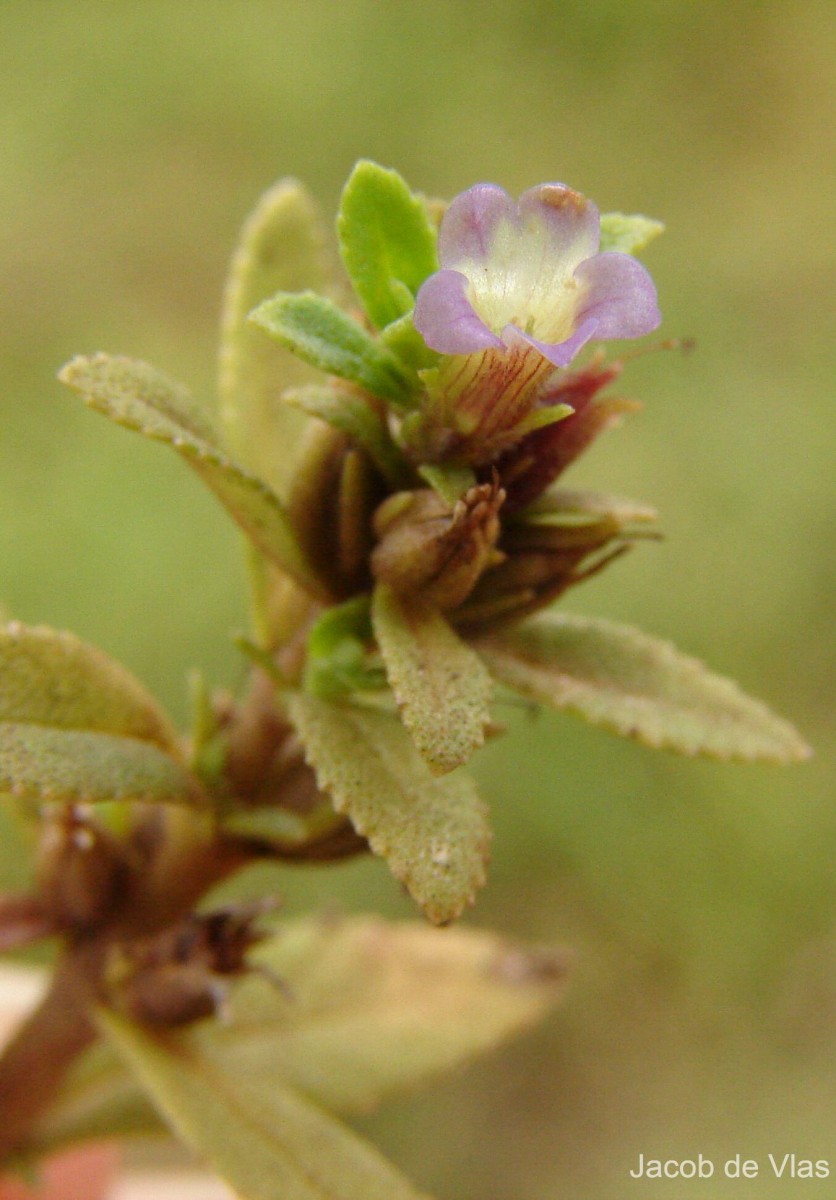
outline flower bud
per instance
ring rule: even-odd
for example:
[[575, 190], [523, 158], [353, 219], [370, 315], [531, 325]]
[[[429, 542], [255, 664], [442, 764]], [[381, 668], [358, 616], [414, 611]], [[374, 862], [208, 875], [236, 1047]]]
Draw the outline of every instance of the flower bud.
[[380, 540], [372, 555], [372, 568], [375, 578], [388, 584], [398, 593], [420, 598], [444, 611], [455, 608], [466, 599], [485, 570], [502, 559], [495, 546], [500, 532], [498, 513], [505, 497], [505, 492], [494, 483], [473, 486], [452, 508], [431, 489], [395, 494], [379, 507], [374, 519], [374, 526]]

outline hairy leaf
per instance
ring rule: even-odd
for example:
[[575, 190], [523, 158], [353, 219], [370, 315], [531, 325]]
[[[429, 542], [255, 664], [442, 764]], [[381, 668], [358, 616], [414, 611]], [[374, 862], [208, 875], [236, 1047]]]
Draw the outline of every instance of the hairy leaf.
[[109, 1012], [99, 1015], [100, 1026], [133, 1071], [176, 1133], [246, 1200], [419, 1200], [421, 1194], [371, 1146], [305, 1099], [273, 1079], [230, 1068], [190, 1034], [154, 1036]]
[[106, 733], [55, 728], [39, 725], [7, 722], [0, 725], [0, 790], [21, 798], [69, 803], [120, 800], [196, 804], [204, 803], [203, 795], [195, 779], [177, 762], [153, 743]]
[[306, 362], [328, 373], [355, 383], [399, 408], [409, 404], [411, 385], [403, 369], [393, 354], [378, 342], [345, 312], [327, 299], [312, 292], [280, 293], [257, 307], [250, 319]]
[[356, 292], [373, 323], [380, 329], [406, 314], [413, 306], [415, 294], [425, 279], [437, 269], [436, 233], [424, 203], [414, 195], [398, 172], [362, 159], [355, 167], [343, 191], [337, 226], [343, 262]]
[[462, 641], [437, 610], [399, 596], [387, 584], [376, 585], [373, 596], [372, 615], [373, 628], [404, 725], [420, 753], [436, 774], [443, 774], [465, 763], [484, 741], [486, 727], [490, 722], [491, 677], [478, 655]]
[[12, 622], [0, 630], [0, 722], [30, 723], [58, 728], [106, 732], [152, 742], [166, 749], [177, 747], [176, 735], [165, 715], [145, 688], [120, 664], [101, 651], [69, 633]]
[[665, 230], [665, 225], [660, 221], [640, 215], [629, 215], [616, 212], [601, 214], [601, 234], [600, 251], [633, 254], [642, 249]]
[[384, 711], [358, 705], [340, 704], [300, 693], [288, 697], [289, 714], [303, 744], [309, 764], [314, 768], [320, 788], [331, 795], [336, 811], [347, 813], [357, 831], [368, 839], [373, 850], [385, 858], [395, 877], [402, 881], [433, 923], [443, 924], [457, 918], [484, 882], [489, 840], [486, 812], [469, 777], [459, 774], [436, 778], [414, 748], [400, 722]]
[[[389, 1096], [422, 1084], [490, 1050], [537, 1023], [561, 997], [566, 967], [564, 956], [554, 951], [526, 948], [486, 932], [458, 929], [439, 934], [421, 923], [388, 923], [376, 917], [341, 919], [311, 917], [282, 923], [251, 957], [283, 982], [287, 995], [256, 975], [233, 988], [228, 1022], [202, 1024], [192, 1036], [225, 1072], [262, 1076], [265, 1086], [287, 1083], [326, 1108], [348, 1113], [368, 1110]], [[53, 1150], [69, 1142], [107, 1135], [109, 1116], [122, 1134], [152, 1132], [159, 1121], [119, 1059], [100, 1043], [74, 1068], [33, 1137], [36, 1150]]]
[[533, 700], [575, 713], [618, 734], [633, 737], [646, 745], [722, 759], [759, 760], [783, 763], [805, 759], [811, 752], [795, 730], [760, 702], [745, 695], [734, 682], [713, 673], [698, 660], [685, 656], [670, 644], [627, 626], [600, 619], [547, 613], [535, 617], [500, 636], [483, 640], [478, 647], [497, 678]]
[[101, 354], [73, 359], [59, 374], [59, 379], [81, 395], [87, 404], [125, 427], [172, 446], [203, 479], [258, 548], [304, 586], [316, 592], [320, 587], [296, 540], [291, 523], [280, 500], [266, 484], [228, 458], [220, 448], [206, 416], [190, 401], [186, 390], [149, 365], [130, 359]]
[[232, 261], [224, 299], [219, 368], [220, 415], [229, 446], [245, 466], [267, 482], [284, 499], [295, 458], [295, 448], [306, 422], [303, 414], [282, 402], [283, 391], [317, 381], [318, 372], [248, 322], [250, 310], [279, 291], [326, 290], [331, 278], [319, 212], [312, 197], [298, 181], [288, 178], [281, 180], [266, 192], [244, 227]]

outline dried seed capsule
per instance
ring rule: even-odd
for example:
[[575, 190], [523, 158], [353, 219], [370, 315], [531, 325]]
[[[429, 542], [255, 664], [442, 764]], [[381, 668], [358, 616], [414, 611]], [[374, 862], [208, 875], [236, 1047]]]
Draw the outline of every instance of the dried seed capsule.
[[108, 980], [116, 1005], [134, 1020], [155, 1026], [176, 1026], [191, 1023], [222, 1011], [227, 993], [226, 979], [244, 974], [249, 970], [246, 960], [247, 951], [265, 936], [254, 925], [255, 919], [276, 904], [268, 900], [246, 905], [233, 906], [204, 915], [193, 914], [160, 933], [119, 948], [108, 970]]
[[377, 579], [389, 584], [396, 592], [420, 598], [442, 610], [454, 609], [465, 600], [486, 568], [496, 563], [501, 557], [495, 549], [500, 530], [498, 514], [506, 493], [494, 483], [474, 486], [451, 509], [434, 491], [427, 489], [393, 495], [376, 511], [374, 525], [380, 540], [372, 555], [372, 570]]

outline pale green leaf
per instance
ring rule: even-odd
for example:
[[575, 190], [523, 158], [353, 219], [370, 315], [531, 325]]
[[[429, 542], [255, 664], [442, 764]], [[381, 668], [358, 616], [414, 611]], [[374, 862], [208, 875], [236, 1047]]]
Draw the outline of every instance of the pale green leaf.
[[443, 774], [465, 763], [484, 741], [485, 731], [490, 722], [491, 677], [478, 655], [462, 641], [436, 609], [398, 595], [388, 585], [379, 583], [373, 593], [372, 622], [375, 635], [404, 725], [420, 753], [436, 774]]
[[50, 1105], [32, 1131], [24, 1149], [27, 1156], [40, 1157], [80, 1142], [113, 1138], [154, 1136], [162, 1132], [164, 1127], [157, 1111], [139, 1087], [133, 1074], [107, 1042], [99, 1041], [74, 1063]]
[[374, 916], [337, 920], [316, 917], [281, 924], [274, 935], [253, 956], [288, 984], [291, 1000], [253, 978], [233, 996], [232, 1019], [227, 1028], [205, 1027], [201, 1034], [244, 1071], [255, 1070], [275, 1055], [271, 1069], [326, 1107], [348, 1112], [369, 1109], [390, 1095], [423, 1083], [486, 1052], [538, 1022], [561, 996], [566, 967], [564, 957], [552, 951], [532, 950], [483, 931], [458, 928], [439, 932], [422, 923], [388, 923]]
[[646, 503], [619, 496], [604, 493], [557, 488], [544, 493], [533, 503], [520, 513], [510, 515], [511, 524], [539, 525], [583, 525], [596, 523], [603, 517], [610, 517], [620, 526], [653, 522], [659, 517], [657, 511]]
[[794, 728], [760, 702], [744, 694], [734, 682], [713, 673], [699, 661], [681, 653], [673, 645], [632, 628], [602, 619], [543, 613], [500, 635], [479, 642], [479, 649], [497, 679], [538, 702], [575, 713], [618, 734], [633, 737], [648, 746], [723, 759], [758, 760], [785, 763], [806, 759], [811, 752]]
[[370, 662], [367, 648], [373, 639], [370, 615], [370, 596], [362, 594], [340, 604], [327, 608], [313, 624], [307, 638], [303, 686], [306, 691], [328, 698], [335, 698], [357, 690], [379, 689], [386, 687], [386, 677], [378, 663]]
[[424, 203], [414, 195], [398, 172], [362, 159], [355, 167], [343, 191], [337, 226], [343, 261], [354, 288], [372, 322], [380, 329], [399, 319], [413, 307], [415, 295], [423, 281], [438, 268], [435, 231]]
[[642, 249], [665, 230], [665, 225], [660, 221], [637, 214], [631, 215], [615, 212], [601, 214], [601, 234], [600, 251], [633, 254]]
[[310, 291], [299, 293], [280, 293], [257, 307], [251, 315], [251, 320], [281, 344], [315, 367], [356, 384], [401, 408], [409, 404], [412, 385], [397, 358], [340, 308], [329, 300]]
[[459, 499], [463, 497], [468, 490], [476, 485], [477, 481], [473, 469], [469, 467], [446, 464], [422, 464], [418, 469], [418, 473], [431, 488], [452, 508]]
[[101, 354], [74, 359], [61, 370], [58, 378], [82, 396], [85, 402], [120, 425], [172, 446], [202, 478], [258, 548], [305, 587], [317, 592], [319, 585], [298, 544], [291, 524], [280, 500], [267, 485], [227, 457], [205, 419], [194, 416], [197, 411], [183, 388], [149, 365], [133, 360]]
[[310, 193], [295, 179], [283, 179], [267, 191], [246, 223], [232, 261], [223, 306], [219, 371], [220, 414], [229, 448], [249, 470], [265, 480], [284, 499], [295, 460], [295, 449], [307, 420], [301, 412], [284, 404], [281, 398], [286, 389], [315, 382], [319, 373], [251, 324], [247, 318], [253, 308], [279, 291], [326, 290], [332, 278], [319, 213]]
[[233, 1187], [242, 1200], [419, 1200], [421, 1194], [371, 1146], [308, 1101], [274, 1079], [230, 1068], [190, 1034], [155, 1036], [111, 1013], [99, 1013], [100, 1027], [136, 1075], [177, 1135]]
[[152, 742], [166, 749], [177, 748], [177, 734], [150, 694], [124, 667], [101, 651], [69, 633], [12, 622], [0, 630], [0, 722], [31, 723], [59, 728], [106, 732]]
[[298, 692], [287, 697], [289, 713], [322, 790], [329, 793], [337, 810], [348, 815], [356, 829], [368, 839], [373, 850], [385, 858], [395, 877], [402, 881], [433, 923], [443, 924], [457, 918], [484, 882], [490, 835], [485, 810], [468, 776], [457, 773], [437, 779], [418, 754], [399, 721], [386, 712], [365, 706], [335, 703]]
[[[527, 948], [482, 931], [458, 929], [440, 933], [420, 923], [388, 923], [376, 917], [341, 919], [312, 917], [283, 923], [251, 956], [283, 982], [287, 995], [256, 974], [236, 985], [231, 992], [228, 1021], [202, 1024], [192, 1036], [224, 1071], [262, 1077], [264, 1087], [287, 1083], [327, 1109], [348, 1113], [369, 1110], [388, 1097], [416, 1087], [489, 1051], [537, 1023], [561, 997], [566, 967], [564, 956], [553, 951]], [[71, 1141], [106, 1136], [111, 1120], [118, 1135], [152, 1133], [159, 1121], [119, 1059], [99, 1044], [75, 1067], [34, 1133], [34, 1149], [51, 1151]]]
[[184, 767], [151, 742], [106, 733], [54, 728], [40, 725], [7, 722], [0, 725], [0, 790], [21, 798], [69, 803], [120, 800], [173, 803], [200, 804], [205, 802], [198, 784]]
[[309, 847], [312, 842], [333, 832], [335, 828], [343, 819], [334, 813], [333, 807], [328, 799], [323, 796], [323, 803], [309, 813], [302, 814], [272, 805], [250, 807], [236, 810], [222, 819], [221, 826], [224, 833], [236, 837], [268, 844], [283, 852], [290, 852], [301, 847]]
[[380, 331], [379, 340], [404, 363], [417, 373], [437, 367], [440, 360], [440, 354], [429, 347], [420, 332], [415, 328], [412, 311], [388, 325]]
[[397, 491], [409, 482], [408, 466], [393, 440], [387, 426], [380, 413], [372, 408], [367, 398], [352, 391], [319, 385], [289, 390], [285, 396], [285, 404], [297, 407], [309, 415], [319, 418], [347, 435], [364, 450], [391, 487]]

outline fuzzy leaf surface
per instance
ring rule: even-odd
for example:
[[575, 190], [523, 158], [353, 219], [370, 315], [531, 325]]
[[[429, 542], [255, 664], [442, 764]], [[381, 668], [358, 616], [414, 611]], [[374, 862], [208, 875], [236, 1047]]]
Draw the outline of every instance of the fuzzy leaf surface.
[[713, 673], [697, 659], [684, 655], [671, 644], [633, 628], [602, 619], [546, 613], [530, 619], [500, 636], [481, 641], [479, 649], [497, 679], [529, 698], [558, 709], [570, 711], [617, 734], [632, 737], [650, 747], [665, 748], [691, 755], [701, 754], [718, 759], [786, 763], [805, 759], [811, 752], [795, 729], [757, 700], [746, 695], [733, 681]]
[[353, 287], [374, 325], [381, 329], [405, 315], [414, 306], [414, 297], [424, 280], [438, 268], [436, 235], [423, 202], [414, 195], [398, 172], [362, 159], [355, 167], [343, 191], [337, 226], [342, 258]]
[[118, 424], [169, 445], [199, 474], [260, 551], [304, 586], [316, 591], [319, 586], [299, 547], [292, 526], [280, 499], [264, 482], [228, 458], [219, 447], [217, 437], [203, 411], [196, 406], [185, 389], [148, 364], [130, 359], [101, 354], [73, 359], [59, 374], [59, 379], [79, 394], [88, 406], [110, 417]]
[[312, 197], [298, 181], [288, 178], [280, 181], [267, 191], [244, 226], [230, 268], [223, 305], [219, 367], [220, 415], [228, 444], [240, 461], [285, 498], [295, 459], [295, 450], [306, 422], [303, 413], [286, 405], [281, 398], [285, 390], [317, 381], [316, 371], [247, 320], [252, 309], [279, 291], [328, 290], [331, 278], [320, 214]]
[[[345, 1113], [367, 1111], [388, 1097], [418, 1086], [489, 1051], [537, 1023], [561, 998], [565, 968], [563, 956], [553, 951], [526, 948], [484, 931], [457, 929], [440, 934], [421, 923], [392, 923], [366, 916], [335, 920], [315, 917], [280, 923], [276, 933], [251, 956], [285, 982], [292, 1000], [255, 975], [233, 988], [229, 1022], [197, 1026], [191, 1036], [225, 1071], [262, 1076], [266, 1087], [277, 1082], [292, 1086], [323, 1107]], [[34, 1135], [38, 1150], [53, 1150], [69, 1142], [107, 1135], [109, 1114], [122, 1134], [153, 1132], [160, 1122], [119, 1058], [100, 1043], [74, 1069]]]
[[184, 767], [153, 743], [106, 733], [63, 729], [33, 724], [7, 722], [0, 724], [0, 789], [22, 799], [74, 803], [119, 800], [166, 803], [201, 804], [205, 802], [198, 784]]
[[280, 293], [257, 307], [250, 317], [253, 322], [306, 362], [328, 373], [357, 384], [373, 394], [386, 399], [398, 407], [408, 404], [411, 386], [401, 366], [393, 354], [373, 338], [345, 312], [329, 300], [310, 291], [299, 293]]
[[637, 214], [631, 215], [615, 212], [602, 214], [600, 219], [601, 233], [600, 252], [616, 252], [633, 254], [642, 249], [663, 232], [665, 228], [663, 222]]
[[157, 1037], [111, 1013], [99, 1014], [100, 1026], [180, 1138], [233, 1188], [243, 1200], [420, 1200], [421, 1194], [370, 1145], [293, 1090], [259, 1073], [255, 1076], [230, 1067], [190, 1033]]
[[148, 692], [127, 669], [100, 650], [69, 633], [12, 622], [0, 630], [0, 721], [42, 725], [56, 728], [106, 732], [152, 742], [167, 750], [177, 746], [176, 734], [165, 715]]
[[431, 921], [440, 925], [453, 920], [469, 905], [484, 882], [490, 836], [485, 809], [470, 778], [460, 773], [437, 779], [415, 749], [401, 723], [389, 713], [369, 707], [336, 703], [298, 692], [287, 698], [289, 713], [321, 789], [330, 795], [337, 810], [348, 815], [356, 830], [366, 837], [374, 851], [386, 859], [393, 874], [403, 883]]
[[200, 801], [200, 788], [180, 763], [175, 731], [149, 694], [123, 666], [71, 634], [12, 622], [0, 631], [0, 789], [23, 799], [68, 801], [125, 799], [195, 803]]
[[373, 592], [372, 621], [375, 635], [404, 725], [421, 755], [435, 774], [444, 774], [465, 763], [484, 741], [485, 731], [490, 722], [490, 703], [493, 687], [491, 676], [477, 654], [463, 642], [437, 610], [420, 603], [407, 601], [386, 584], [379, 583]]

